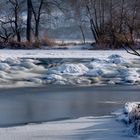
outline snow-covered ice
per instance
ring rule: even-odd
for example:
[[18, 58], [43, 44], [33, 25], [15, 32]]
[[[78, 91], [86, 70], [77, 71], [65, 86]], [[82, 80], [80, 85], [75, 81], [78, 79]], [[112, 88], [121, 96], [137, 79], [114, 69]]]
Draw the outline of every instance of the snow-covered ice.
[[72, 75], [82, 75], [86, 73], [86, 72], [90, 70], [84, 65], [80, 63], [78, 64], [63, 64], [58, 67], [57, 71], [63, 74]]
[[1, 71], [0, 80], [0, 87], [7, 87], [7, 82], [10, 87], [23, 86], [38, 86], [48, 84], [61, 84], [65, 85], [70, 84], [77, 85], [90, 85], [113, 84], [133, 84], [137, 85], [140, 84], [140, 58], [129, 54], [124, 51], [118, 50], [120, 51], [94, 51], [80, 50], [78, 51], [68, 50], [14, 50], [0, 50], [0, 73]]
[[124, 108], [123, 112], [124, 110], [124, 113], [128, 113], [127, 114], [132, 112], [133, 110], [134, 109], [138, 107], [138, 104], [136, 103], [131, 103], [129, 102], [125, 104]]
[[135, 136], [139, 137], [140, 135], [140, 107], [139, 109], [140, 102], [130, 102], [126, 103], [123, 109], [119, 111], [121, 112], [118, 114], [117, 115], [117, 120], [121, 122], [124, 122], [125, 123], [127, 127], [126, 131], [129, 136]]

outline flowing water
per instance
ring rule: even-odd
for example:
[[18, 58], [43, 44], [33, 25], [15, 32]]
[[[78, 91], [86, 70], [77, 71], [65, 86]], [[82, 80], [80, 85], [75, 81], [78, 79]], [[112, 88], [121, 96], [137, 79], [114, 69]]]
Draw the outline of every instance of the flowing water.
[[110, 113], [122, 107], [125, 102], [140, 101], [140, 86], [109, 86], [87, 87], [73, 87], [61, 86], [51, 85], [53, 86], [26, 88], [0, 89], [0, 127], [19, 125], [29, 123], [38, 123], [46, 121], [58, 120], [63, 119], [74, 118], [86, 116], [97, 116], [110, 115]]

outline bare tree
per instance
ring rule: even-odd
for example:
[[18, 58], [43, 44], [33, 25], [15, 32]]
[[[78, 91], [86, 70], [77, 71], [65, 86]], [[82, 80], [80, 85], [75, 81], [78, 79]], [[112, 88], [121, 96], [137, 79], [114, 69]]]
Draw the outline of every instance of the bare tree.
[[20, 22], [21, 22], [20, 19], [20, 14], [19, 16], [20, 10], [20, 2], [17, 0], [9, 0], [9, 1], [11, 4], [13, 9], [14, 17], [14, 22], [13, 20], [15, 27], [15, 31], [17, 39], [17, 42], [21, 42], [21, 36], [20, 31], [21, 33]]
[[1, 26], [0, 33], [0, 38], [5, 42], [3, 43], [7, 43], [9, 40], [15, 36], [14, 28], [12, 26], [12, 21], [8, 20], [10, 21], [4, 21], [0, 20], [0, 28]]
[[[39, 39], [39, 28], [40, 22], [42, 11], [44, 0], [40, 0], [39, 5], [38, 3], [38, 8], [35, 8], [32, 3], [32, 9], [35, 21], [35, 40], [38, 41]], [[37, 9], [37, 10], [36, 11], [36, 9]]]
[[26, 35], [27, 41], [31, 42], [29, 41], [31, 41], [31, 37], [32, 25], [31, 26], [32, 22], [32, 1], [31, 0], [27, 0], [27, 24]]

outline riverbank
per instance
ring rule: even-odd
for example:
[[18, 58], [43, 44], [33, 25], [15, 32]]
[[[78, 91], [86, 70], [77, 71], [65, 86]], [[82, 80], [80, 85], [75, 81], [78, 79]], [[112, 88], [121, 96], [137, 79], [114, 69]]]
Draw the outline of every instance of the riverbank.
[[71, 119], [76, 118], [88, 116], [108, 116], [113, 112], [123, 107], [126, 102], [139, 102], [140, 96], [139, 92], [140, 90], [140, 86], [103, 86], [91, 87], [93, 86], [88, 87], [84, 86], [79, 87], [75, 86], [61, 86], [59, 85], [55, 86], [51, 85], [51, 86], [27, 88], [18, 88], [4, 89], [0, 89], [0, 127], [5, 127], [10, 126], [21, 125], [31, 123], [35, 123], [46, 122], [50, 121], [55, 120]]
[[116, 121], [115, 118], [111, 117], [107, 116], [109, 117], [87, 117], [76, 119], [60, 121], [50, 122], [42, 124], [31, 124], [24, 126], [0, 129], [0, 140], [47, 140], [96, 140], [134, 140], [138, 139], [134, 137], [129, 137], [126, 131], [126, 126], [123, 124]]

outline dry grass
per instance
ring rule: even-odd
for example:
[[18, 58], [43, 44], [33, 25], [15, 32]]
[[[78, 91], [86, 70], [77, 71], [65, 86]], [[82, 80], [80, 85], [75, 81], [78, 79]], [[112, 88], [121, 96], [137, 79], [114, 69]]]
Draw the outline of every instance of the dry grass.
[[49, 39], [46, 37], [45, 37], [41, 39], [37, 41], [38, 40], [30, 42], [26, 41], [17, 42], [17, 41], [13, 39], [14, 40], [9, 40], [8, 42], [4, 42], [0, 41], [0, 47], [1, 49], [5, 48], [12, 49], [31, 49], [40, 48], [42, 46], [50, 46], [50, 47], [56, 44], [55, 43], [54, 41]]
[[57, 43], [53, 40], [51, 38], [50, 40], [46, 34], [41, 40], [40, 38], [40, 42], [41, 46], [51, 46], [49, 47], [56, 45]]

